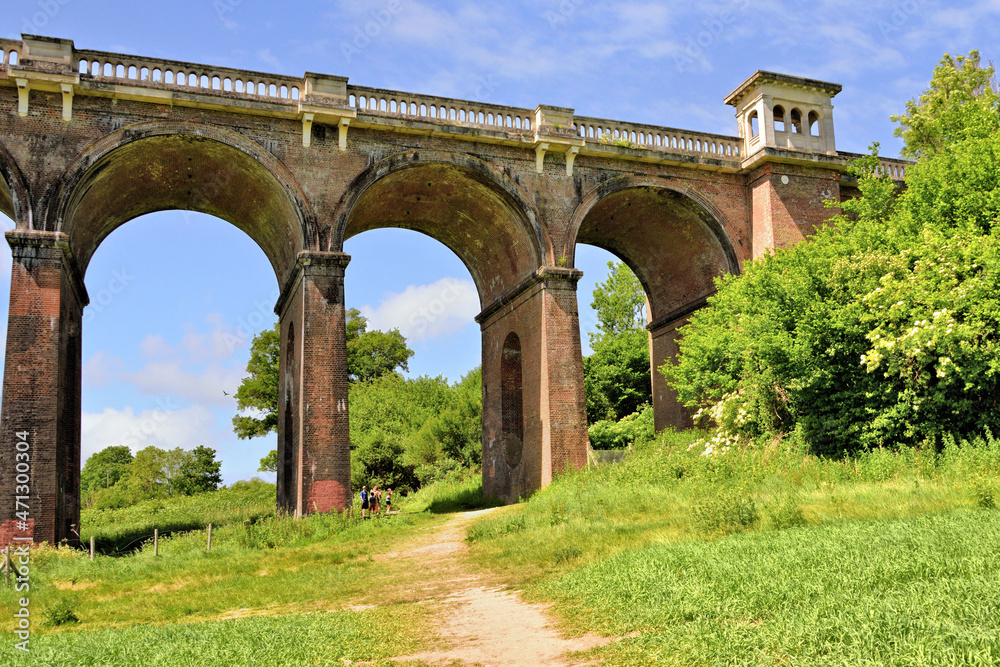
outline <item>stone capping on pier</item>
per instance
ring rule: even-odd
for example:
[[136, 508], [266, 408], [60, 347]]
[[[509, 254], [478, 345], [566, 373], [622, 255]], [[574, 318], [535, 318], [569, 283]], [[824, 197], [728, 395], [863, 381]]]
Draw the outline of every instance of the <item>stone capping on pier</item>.
[[[313, 123], [339, 126], [339, 147], [346, 149], [348, 127], [376, 127], [400, 132], [448, 135], [476, 142], [516, 145], [534, 148], [540, 171], [547, 151], [566, 154], [566, 174], [571, 175], [576, 155], [612, 156], [618, 159], [677, 164], [708, 170], [738, 172], [750, 165], [740, 149], [744, 139], [739, 137], [574, 115], [574, 109], [541, 105], [531, 109], [347, 84], [348, 78], [307, 72], [302, 78], [225, 67], [75, 48], [71, 40], [22, 34], [22, 40], [0, 39], [0, 85], [17, 85], [19, 93], [19, 114], [27, 116], [31, 89], [63, 93], [63, 120], [72, 121], [72, 97], [79, 94], [216, 109], [301, 120], [304, 146], [309, 147]], [[835, 94], [840, 85], [758, 71], [725, 99], [730, 104], [749, 86], [765, 78], [787, 84], [817, 88]], [[884, 159], [884, 169], [893, 179], [902, 180], [907, 162]], [[834, 161], [846, 164], [854, 154], [836, 152]], [[810, 161], [808, 151], [790, 161]]]

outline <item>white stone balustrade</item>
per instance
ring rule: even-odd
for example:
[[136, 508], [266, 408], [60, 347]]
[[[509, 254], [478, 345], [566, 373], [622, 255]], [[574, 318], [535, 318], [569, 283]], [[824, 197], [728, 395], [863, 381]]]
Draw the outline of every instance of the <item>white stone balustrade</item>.
[[179, 90], [213, 91], [217, 93], [290, 103], [298, 101], [303, 79], [234, 69], [213, 67], [184, 62], [147, 58], [140, 58], [94, 51], [75, 50], [75, 61], [82, 80], [88, 77], [94, 80]]
[[575, 120], [575, 128], [579, 136], [591, 142], [660, 151], [696, 154], [701, 156], [735, 160], [739, 160], [739, 138], [705, 133], [700, 133], [662, 127], [577, 116]]
[[423, 120], [473, 127], [496, 129], [511, 132], [531, 132], [534, 110], [496, 105], [485, 104], [462, 100], [356, 86], [348, 86], [348, 104], [361, 112], [371, 114]]
[[0, 38], [0, 63], [4, 66], [15, 65], [19, 62], [22, 46], [21, 41]]
[[902, 160], [889, 159], [885, 158], [880, 158], [877, 173], [888, 175], [892, 180], [901, 181], [905, 178], [906, 170], [912, 163]]

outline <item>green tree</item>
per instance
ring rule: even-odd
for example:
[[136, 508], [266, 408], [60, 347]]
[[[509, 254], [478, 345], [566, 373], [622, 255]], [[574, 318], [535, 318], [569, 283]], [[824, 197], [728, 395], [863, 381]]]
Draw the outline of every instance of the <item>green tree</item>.
[[[236, 391], [238, 413], [233, 419], [234, 431], [240, 439], [246, 439], [265, 435], [277, 429], [279, 390], [280, 327], [276, 323], [274, 328], [260, 332], [252, 341], [246, 376]], [[347, 311], [346, 327], [349, 376], [352, 382], [370, 381], [395, 373], [396, 369], [407, 370], [408, 359], [415, 353], [406, 347], [405, 338], [395, 329], [388, 332], [367, 330], [367, 321], [356, 308]]]
[[117, 483], [126, 472], [129, 465], [133, 461], [133, 456], [127, 446], [118, 445], [108, 447], [90, 456], [83, 467], [80, 478], [81, 489], [84, 493], [107, 488]]
[[260, 465], [258, 469], [259, 472], [276, 472], [278, 462], [277, 451], [276, 449], [270, 451], [266, 456], [260, 459]]
[[650, 366], [645, 311], [645, 296], [641, 283], [624, 263], [608, 262], [609, 272], [606, 280], [597, 284], [594, 290], [592, 306], [598, 315], [597, 332], [590, 334], [592, 354], [584, 359], [584, 377], [586, 393], [588, 421], [593, 424], [603, 420], [618, 420], [637, 411], [643, 404], [651, 402]]
[[383, 489], [392, 488], [396, 491], [405, 492], [416, 488], [418, 483], [413, 466], [404, 462], [404, 447], [398, 436], [376, 430], [365, 435], [352, 451], [351, 461], [352, 485], [358, 488], [362, 485], [367, 485], [371, 488], [377, 485]]
[[121, 480], [122, 490], [132, 504], [142, 500], [169, 496], [180, 492], [175, 482], [181, 474], [184, 464], [191, 455], [180, 448], [164, 450], [151, 445], [137, 452], [126, 473]]
[[945, 54], [933, 73], [929, 88], [917, 99], [907, 102], [905, 114], [891, 116], [892, 120], [900, 124], [894, 135], [904, 139], [905, 143], [902, 153], [905, 157], [916, 158], [933, 157], [949, 146], [973, 137], [987, 137], [998, 129], [997, 105], [1000, 100], [993, 66], [982, 67], [978, 51], [972, 50], [968, 56]]
[[397, 328], [386, 332], [378, 330], [368, 331], [366, 318], [356, 309], [349, 309], [347, 313], [347, 350], [349, 379], [353, 382], [363, 382], [372, 380], [394, 372], [398, 369], [408, 371], [408, 359], [415, 353], [406, 346], [406, 341]]
[[639, 330], [645, 330], [646, 320], [645, 306], [646, 302], [644, 290], [640, 282], [633, 272], [623, 262], [607, 262], [609, 273], [605, 281], [597, 284], [593, 292], [593, 301], [590, 306], [595, 309], [598, 321], [597, 326], [598, 332], [590, 334], [591, 344], [598, 342], [605, 336], [614, 336]]
[[482, 369], [477, 367], [465, 375], [451, 390], [450, 405], [431, 416], [409, 440], [408, 458], [416, 464], [438, 464], [443, 459], [454, 461], [459, 467], [476, 468], [482, 464]]
[[[265, 435], [277, 428], [279, 391], [280, 328], [277, 322], [272, 329], [265, 330], [256, 335], [252, 340], [246, 374], [235, 393], [239, 413], [232, 418], [235, 434], [242, 440]], [[239, 414], [248, 410], [253, 414]]]
[[603, 420], [618, 420], [637, 411], [644, 404], [651, 402], [651, 387], [648, 336], [646, 330], [634, 330], [615, 335], [604, 335], [593, 347], [593, 353], [583, 360], [588, 420], [591, 424]]
[[205, 446], [198, 446], [191, 450], [181, 463], [178, 469], [177, 474], [170, 482], [177, 492], [185, 495], [189, 495], [217, 490], [221, 483], [221, 462], [216, 460], [216, 450]]

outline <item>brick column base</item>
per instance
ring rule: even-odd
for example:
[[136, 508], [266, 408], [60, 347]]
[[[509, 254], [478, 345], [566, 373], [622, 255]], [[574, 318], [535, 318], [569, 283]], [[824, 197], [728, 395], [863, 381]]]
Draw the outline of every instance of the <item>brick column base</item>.
[[296, 265], [275, 308], [280, 318], [281, 344], [278, 437], [278, 510], [300, 516], [316, 512], [343, 511], [351, 505], [348, 387], [344, 295], [344, 271], [351, 258], [345, 253], [305, 251], [299, 253]]
[[67, 237], [61, 233], [35, 232], [18, 229], [6, 233], [13, 257], [10, 304], [0, 423], [0, 545], [16, 539], [30, 539], [36, 543], [79, 542], [81, 328], [82, 310], [89, 300], [69, 248]]
[[[543, 267], [477, 316], [483, 335], [483, 494], [512, 502], [545, 486], [561, 471], [585, 465], [588, 442], [582, 360], [575, 288], [581, 273], [574, 269]], [[517, 405], [516, 416], [521, 419], [521, 429], [510, 423], [512, 403]], [[520, 373], [509, 373], [511, 363], [519, 365]], [[508, 386], [515, 375], [519, 387]], [[517, 360], [513, 362], [510, 351], [516, 349]], [[519, 446], [511, 447], [512, 435]]]

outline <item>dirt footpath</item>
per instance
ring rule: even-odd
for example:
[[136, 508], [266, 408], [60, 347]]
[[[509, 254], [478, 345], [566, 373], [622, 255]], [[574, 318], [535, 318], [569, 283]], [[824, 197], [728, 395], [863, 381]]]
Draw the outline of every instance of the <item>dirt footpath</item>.
[[404, 663], [438, 665], [480, 665], [484, 667], [518, 666], [568, 666], [594, 663], [570, 659], [566, 654], [609, 643], [610, 639], [594, 636], [587, 636], [567, 639], [559, 635], [547, 613], [547, 606], [524, 603], [516, 593], [494, 586], [465, 565], [462, 558], [467, 548], [464, 540], [467, 527], [472, 520], [492, 510], [460, 513], [407, 551], [382, 555], [402, 568], [419, 569], [422, 575], [411, 591], [415, 601], [431, 605], [432, 614], [438, 618], [439, 648], [393, 659]]

